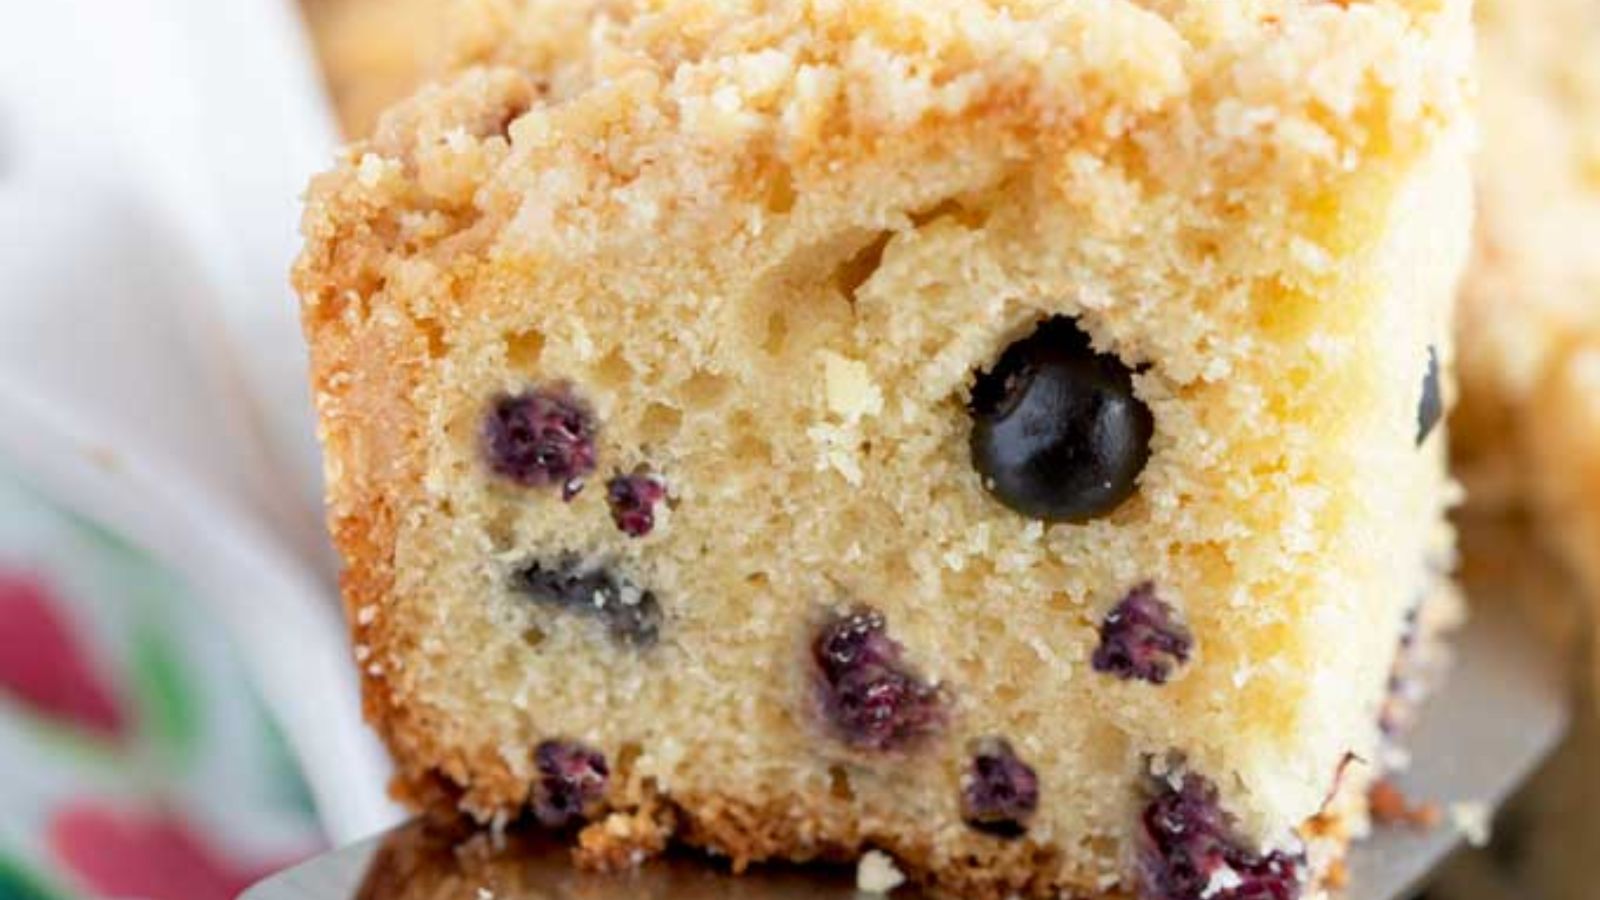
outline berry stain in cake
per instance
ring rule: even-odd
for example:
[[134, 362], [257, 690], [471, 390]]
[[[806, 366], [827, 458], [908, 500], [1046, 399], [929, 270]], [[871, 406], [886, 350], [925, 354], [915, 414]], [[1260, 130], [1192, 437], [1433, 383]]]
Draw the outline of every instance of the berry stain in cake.
[[637, 538], [647, 536], [655, 528], [655, 507], [667, 497], [666, 484], [658, 477], [642, 470], [627, 475], [617, 474], [607, 484], [607, 500], [613, 521], [618, 529], [628, 536]]
[[1114, 356], [1094, 351], [1089, 338], [1071, 319], [1057, 316], [1042, 323], [1032, 335], [1009, 346], [991, 370], [978, 374], [968, 405], [974, 423], [970, 437], [971, 458], [987, 490], [1004, 505], [1022, 515], [1049, 522], [1083, 522], [1109, 514], [1132, 495], [1149, 457], [1154, 424], [1150, 409], [1134, 394], [1133, 370]]
[[1029, 820], [1039, 805], [1039, 784], [1035, 771], [1019, 759], [1008, 740], [990, 737], [976, 742], [971, 762], [961, 781], [961, 807], [963, 821], [973, 829], [1004, 838], [1015, 838], [1025, 834]]
[[847, 614], [836, 616], [823, 623], [812, 643], [812, 657], [818, 671], [823, 714], [842, 741], [858, 749], [878, 751], [899, 750], [940, 729], [945, 719], [941, 690], [923, 680], [903, 662], [903, 648], [888, 635], [885, 618], [877, 611], [862, 606]]
[[548, 740], [539, 744], [535, 751], [534, 758], [537, 775], [530, 800], [533, 815], [542, 826], [552, 829], [564, 828], [590, 818], [603, 798], [609, 778], [609, 770], [604, 755], [590, 747], [574, 741]]
[[1193, 773], [1160, 783], [1160, 789], [1142, 810], [1138, 865], [1140, 897], [1149, 900], [1295, 900], [1301, 896], [1304, 862], [1301, 856], [1280, 851], [1261, 853], [1247, 847], [1234, 834], [1228, 814], [1219, 806], [1216, 788], [1207, 780]]
[[1175, 610], [1157, 596], [1153, 584], [1146, 582], [1135, 587], [1108, 613], [1100, 628], [1100, 642], [1091, 659], [1093, 670], [1126, 680], [1137, 679], [1156, 684], [1165, 684], [1178, 668], [1189, 660], [1193, 646], [1192, 635], [1179, 619]]
[[482, 438], [484, 453], [490, 468], [497, 474], [523, 487], [561, 486], [563, 500], [570, 500], [582, 489], [584, 478], [594, 470], [596, 463], [596, 425], [591, 409], [566, 386], [532, 388], [520, 393], [500, 396], [493, 401], [483, 423]]
[[662, 618], [660, 605], [652, 592], [642, 589], [603, 566], [587, 562], [574, 554], [566, 554], [552, 565], [537, 560], [527, 563], [513, 573], [511, 583], [513, 590], [537, 602], [591, 616], [601, 621], [613, 638], [625, 644], [641, 647], [653, 645], [658, 639]]

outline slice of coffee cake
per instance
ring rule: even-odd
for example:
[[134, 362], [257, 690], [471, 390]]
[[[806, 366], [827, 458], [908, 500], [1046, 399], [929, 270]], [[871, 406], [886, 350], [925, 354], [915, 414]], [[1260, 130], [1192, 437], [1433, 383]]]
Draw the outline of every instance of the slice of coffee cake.
[[566, 19], [564, 35], [511, 17], [496, 64], [470, 70], [402, 105], [312, 188], [298, 273], [325, 441], [332, 530], [348, 564], [345, 589], [372, 718], [395, 753], [402, 793], [419, 804], [575, 829], [584, 862], [615, 865], [657, 850], [672, 836], [744, 861], [889, 852], [911, 876], [969, 894], [1299, 897], [1358, 821], [1391, 668], [1419, 603], [1449, 593], [1448, 483], [1439, 418], [1451, 383], [1450, 309], [1470, 223], [1465, 129], [1470, 32], [1465, 0], [1095, 0], [1075, 3], [962, 0], [618, 0]]

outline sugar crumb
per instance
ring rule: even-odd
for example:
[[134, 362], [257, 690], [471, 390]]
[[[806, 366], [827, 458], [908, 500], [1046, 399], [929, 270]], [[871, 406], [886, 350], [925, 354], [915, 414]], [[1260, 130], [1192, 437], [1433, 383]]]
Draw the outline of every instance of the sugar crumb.
[[1451, 803], [1449, 809], [1450, 819], [1455, 828], [1462, 834], [1469, 844], [1475, 847], [1482, 847], [1488, 844], [1491, 831], [1491, 810], [1487, 803], [1474, 801]]
[[859, 859], [856, 881], [858, 892], [875, 895], [885, 895], [904, 883], [906, 879], [903, 873], [899, 870], [890, 856], [878, 850], [869, 850]]
[[392, 163], [376, 153], [364, 153], [356, 167], [356, 179], [362, 186], [370, 189], [376, 187], [390, 170]]
[[1441, 816], [1438, 806], [1432, 803], [1412, 804], [1404, 794], [1389, 780], [1379, 780], [1372, 785], [1368, 793], [1369, 808], [1374, 821], [1381, 825], [1400, 825], [1423, 829], [1431, 829], [1439, 824]]
[[877, 415], [882, 412], [884, 401], [881, 389], [873, 382], [866, 363], [825, 351], [822, 355], [825, 396], [829, 411], [848, 422], [855, 422], [864, 417]]

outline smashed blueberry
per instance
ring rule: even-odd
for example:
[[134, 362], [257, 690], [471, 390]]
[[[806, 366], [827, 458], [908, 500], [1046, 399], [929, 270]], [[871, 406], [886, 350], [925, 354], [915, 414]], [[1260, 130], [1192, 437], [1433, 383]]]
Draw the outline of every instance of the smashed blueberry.
[[662, 617], [660, 606], [653, 593], [642, 589], [602, 567], [587, 564], [575, 554], [564, 555], [554, 566], [537, 561], [530, 562], [514, 572], [512, 578], [512, 588], [536, 601], [594, 617], [601, 621], [613, 638], [628, 645], [646, 647], [654, 644], [658, 638]]
[[812, 643], [812, 655], [820, 675], [820, 693], [824, 715], [844, 742], [859, 749], [881, 751], [900, 749], [939, 729], [945, 719], [940, 689], [923, 681], [902, 662], [903, 649], [887, 635], [884, 617], [877, 611], [862, 607], [825, 622]]
[[1052, 522], [1081, 522], [1107, 514], [1131, 496], [1149, 457], [1154, 420], [1147, 406], [1134, 395], [1131, 369], [1114, 356], [1093, 351], [1089, 338], [1069, 318], [1057, 317], [1044, 321], [1032, 335], [1009, 346], [992, 369], [978, 375], [968, 406], [974, 421], [970, 442], [973, 463], [991, 494], [1003, 504], [1024, 516]]
[[535, 751], [535, 764], [538, 774], [530, 800], [534, 816], [542, 826], [552, 829], [561, 829], [585, 820], [592, 816], [604, 795], [609, 776], [608, 766], [603, 754], [581, 743], [568, 741], [548, 740], [539, 744]]
[[1107, 615], [1100, 628], [1100, 642], [1090, 659], [1093, 669], [1125, 680], [1138, 679], [1155, 684], [1164, 684], [1179, 666], [1188, 661], [1194, 642], [1189, 631], [1178, 619], [1172, 607], [1157, 597], [1152, 583], [1143, 583], [1131, 590]]
[[1163, 781], [1158, 792], [1143, 810], [1138, 863], [1141, 899], [1156, 900], [1295, 900], [1302, 894], [1303, 858], [1277, 850], [1263, 854], [1245, 847], [1233, 833], [1230, 819], [1220, 807], [1215, 787], [1204, 778], [1190, 773], [1177, 786]]
[[962, 777], [962, 818], [971, 828], [1003, 838], [1016, 838], [1025, 833], [1028, 821], [1037, 808], [1039, 799], [1039, 786], [1035, 771], [1017, 757], [1010, 743], [1001, 738], [986, 738], [978, 742], [969, 769]]
[[615, 526], [631, 537], [643, 537], [653, 530], [655, 522], [655, 505], [666, 497], [666, 486], [658, 477], [642, 472], [627, 475], [616, 474], [607, 484], [607, 500]]
[[1422, 445], [1441, 419], [1443, 412], [1443, 404], [1440, 383], [1440, 372], [1436, 348], [1430, 346], [1428, 350], [1428, 366], [1423, 380], [1422, 391], [1417, 413], [1418, 427], [1417, 445]]
[[1415, 601], [1408, 609], [1402, 622], [1402, 628], [1386, 685], [1386, 693], [1379, 711], [1379, 724], [1381, 733], [1388, 737], [1393, 738], [1403, 731], [1413, 710], [1418, 686], [1408, 675], [1414, 661], [1420, 629], [1421, 601]]
[[504, 395], [494, 400], [483, 424], [482, 438], [486, 459], [495, 473], [525, 487], [561, 486], [564, 499], [569, 500], [581, 489], [584, 478], [594, 470], [596, 462], [595, 423], [591, 410], [566, 387], [532, 389], [515, 395]]

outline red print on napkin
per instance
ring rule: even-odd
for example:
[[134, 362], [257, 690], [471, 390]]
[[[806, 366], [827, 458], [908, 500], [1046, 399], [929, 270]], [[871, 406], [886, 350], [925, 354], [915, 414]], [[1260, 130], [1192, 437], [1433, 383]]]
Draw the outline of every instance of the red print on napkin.
[[129, 718], [81, 639], [74, 631], [61, 603], [48, 584], [33, 574], [0, 568], [0, 695], [8, 694], [39, 715], [63, 722], [115, 741], [125, 736]]
[[151, 900], [232, 900], [242, 891], [280, 866], [249, 866], [238, 864], [204, 842], [189, 825], [173, 814], [162, 811], [132, 811], [82, 799], [57, 811], [49, 824], [48, 843], [58, 862], [97, 896], [147, 898]]

